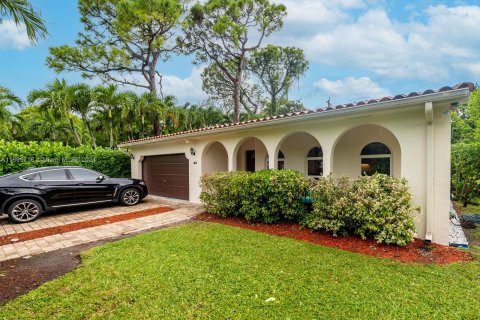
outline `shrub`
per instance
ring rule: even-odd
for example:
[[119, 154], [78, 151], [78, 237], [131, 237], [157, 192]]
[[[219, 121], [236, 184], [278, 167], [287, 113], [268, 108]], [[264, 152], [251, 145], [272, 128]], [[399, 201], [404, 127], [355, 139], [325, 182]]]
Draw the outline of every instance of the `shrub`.
[[6, 142], [0, 139], [0, 174], [5, 174], [24, 170], [28, 168], [61, 165], [81, 166], [92, 169], [113, 177], [130, 177], [130, 160], [129, 156], [117, 150], [113, 150], [102, 148], [93, 149], [89, 147], [85, 146], [74, 148], [75, 147], [65, 146], [59, 142], [26, 142], [10, 141]]
[[201, 181], [201, 185], [202, 191], [200, 195], [200, 199], [203, 203], [207, 211], [225, 217], [239, 215], [243, 197], [244, 189], [244, 185], [247, 179], [248, 173], [241, 171], [234, 171], [230, 172], [216, 172], [202, 176]]
[[281, 221], [297, 221], [306, 214], [306, 206], [300, 201], [301, 197], [307, 195], [310, 185], [310, 181], [297, 171], [289, 170], [263, 170], [248, 175], [248, 179], [243, 194], [240, 212], [248, 221], [254, 221], [266, 223], [273, 223]]
[[480, 142], [472, 142], [470, 143], [459, 143], [452, 145], [451, 155], [452, 154], [451, 164], [452, 166], [452, 190], [454, 198], [455, 199], [462, 202], [464, 207], [466, 207], [478, 193], [480, 189]]
[[331, 176], [323, 177], [317, 180], [312, 190], [313, 204], [313, 212], [302, 219], [302, 224], [314, 230], [322, 230], [330, 232], [336, 235], [341, 234], [346, 235], [348, 230], [355, 227], [350, 215], [352, 202], [350, 198], [351, 190], [351, 182], [349, 178], [343, 177], [336, 179]]
[[377, 174], [373, 176], [363, 176], [353, 180], [342, 178], [337, 179], [330, 177], [323, 178], [318, 181], [313, 192], [314, 199], [313, 212], [304, 219], [303, 224], [314, 230], [323, 230], [331, 232], [335, 235], [353, 233], [359, 235], [364, 239], [368, 237], [374, 238], [378, 243], [388, 243], [400, 245], [405, 245], [413, 240], [413, 236], [415, 232], [415, 225], [411, 213], [419, 209], [411, 207], [411, 199], [406, 180], [392, 177], [385, 175]]
[[285, 220], [296, 221], [305, 213], [305, 207], [299, 199], [308, 192], [310, 181], [297, 172], [290, 170], [264, 170], [253, 173], [239, 171], [229, 172], [219, 172], [203, 176], [201, 180], [202, 191], [200, 198], [204, 204], [207, 211], [226, 217], [227, 216], [239, 215], [244, 217], [249, 221], [272, 223]]

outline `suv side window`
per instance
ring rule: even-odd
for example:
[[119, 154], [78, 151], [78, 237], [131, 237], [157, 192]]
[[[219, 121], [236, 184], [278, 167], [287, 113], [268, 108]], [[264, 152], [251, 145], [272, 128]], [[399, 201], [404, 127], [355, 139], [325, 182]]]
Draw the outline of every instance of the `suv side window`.
[[40, 180], [40, 176], [39, 173], [36, 173], [32, 174], [26, 175], [22, 177], [24, 180], [31, 181], [38, 181]]
[[69, 169], [70, 172], [72, 176], [73, 180], [78, 181], [94, 181], [98, 178], [100, 174], [88, 170], [82, 169]]
[[38, 180], [45, 181], [63, 181], [68, 180], [67, 177], [65, 170], [61, 169], [57, 169], [59, 170], [50, 170], [39, 172], [40, 179]]

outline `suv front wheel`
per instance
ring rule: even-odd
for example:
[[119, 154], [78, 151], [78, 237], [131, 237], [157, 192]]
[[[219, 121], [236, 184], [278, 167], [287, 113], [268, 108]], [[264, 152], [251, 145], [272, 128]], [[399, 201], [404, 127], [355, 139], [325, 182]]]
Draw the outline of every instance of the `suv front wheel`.
[[9, 217], [13, 222], [20, 223], [24, 223], [33, 221], [39, 217], [42, 213], [42, 208], [39, 202], [29, 199], [23, 199], [14, 202], [10, 205], [7, 212]]
[[138, 189], [134, 188], [128, 188], [121, 192], [120, 197], [120, 201], [122, 205], [127, 206], [131, 206], [135, 205], [141, 200], [140, 197], [140, 193]]

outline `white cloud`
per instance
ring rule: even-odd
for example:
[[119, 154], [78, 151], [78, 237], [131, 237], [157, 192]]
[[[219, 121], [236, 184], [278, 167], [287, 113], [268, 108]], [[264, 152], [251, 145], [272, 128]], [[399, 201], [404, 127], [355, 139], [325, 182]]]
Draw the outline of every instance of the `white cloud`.
[[[282, 45], [294, 45], [304, 49], [309, 59], [315, 62], [335, 67], [364, 69], [386, 78], [401, 79], [418, 79], [436, 81], [443, 81], [456, 76], [478, 76], [477, 66], [480, 61], [480, 32], [476, 32], [480, 23], [480, 6], [458, 6], [450, 7], [443, 5], [430, 6], [423, 11], [417, 9], [414, 20], [401, 22], [394, 19], [379, 5], [369, 5], [372, 1], [323, 1], [303, 0], [299, 1], [287, 0], [286, 5], [289, 13], [283, 30], [272, 38], [273, 42]], [[458, 69], [454, 66], [471, 64], [475, 67]]]
[[192, 70], [189, 76], [185, 78], [181, 78], [175, 75], [164, 75], [162, 81], [163, 89], [163, 93], [167, 95], [173, 95], [177, 98], [178, 102], [182, 104], [187, 102], [196, 103], [200, 102], [207, 97], [206, 93], [202, 90], [202, 80], [201, 75], [203, 71], [202, 67], [198, 68], [196, 67], [192, 69]]
[[25, 27], [23, 26], [17, 27], [13, 20], [5, 20], [0, 23], [0, 49], [13, 49], [22, 50], [28, 47], [33, 46], [28, 38]]
[[347, 100], [350, 101], [367, 99], [372, 98], [379, 98], [392, 95], [391, 93], [367, 77], [353, 78], [355, 77], [347, 77], [340, 80], [331, 80], [323, 78], [313, 84], [314, 86], [324, 93], [324, 94], [342, 102]]

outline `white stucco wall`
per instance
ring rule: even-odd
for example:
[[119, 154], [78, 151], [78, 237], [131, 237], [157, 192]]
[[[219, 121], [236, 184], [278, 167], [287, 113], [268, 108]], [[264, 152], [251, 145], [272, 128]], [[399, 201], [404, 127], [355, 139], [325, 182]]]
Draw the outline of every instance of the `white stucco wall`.
[[[346, 115], [337, 117], [313, 119], [296, 122], [274, 124], [264, 127], [243, 127], [231, 132], [212, 131], [207, 134], [185, 138], [180, 137], [170, 141], [156, 141], [127, 147], [136, 156], [132, 163], [132, 177], [141, 178], [141, 161], [144, 156], [161, 154], [184, 153], [190, 161], [190, 202], [199, 202], [200, 187], [199, 182], [202, 173], [218, 170], [245, 170], [245, 150], [256, 150], [256, 170], [265, 169], [265, 158], [268, 153], [270, 168], [276, 168], [278, 150], [282, 150], [285, 156], [285, 167], [305, 173], [306, 155], [312, 147], [320, 145], [323, 151], [324, 175], [328, 174], [358, 176], [360, 172], [360, 151], [367, 144], [373, 142], [381, 142], [387, 145], [392, 153], [393, 175], [406, 178], [413, 196], [413, 204], [422, 207], [422, 213], [416, 216], [417, 237], [424, 238], [426, 234], [427, 176], [427, 124], [425, 114], [425, 105], [422, 103], [389, 110], [376, 110], [354, 117]], [[434, 182], [431, 193], [434, 205], [432, 222], [433, 242], [447, 244], [450, 188], [450, 102], [433, 103], [434, 116], [433, 153]], [[195, 156], [190, 155], [190, 148], [194, 148], [196, 152]]]

